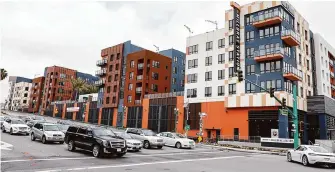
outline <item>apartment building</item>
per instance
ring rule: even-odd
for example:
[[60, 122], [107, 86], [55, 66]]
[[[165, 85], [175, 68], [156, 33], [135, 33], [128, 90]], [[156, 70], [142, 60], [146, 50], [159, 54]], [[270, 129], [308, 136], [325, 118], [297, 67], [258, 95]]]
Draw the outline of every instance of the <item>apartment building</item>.
[[31, 113], [39, 112], [40, 106], [42, 103], [43, 90], [44, 86], [45, 77], [44, 76], [40, 76], [42, 77], [39, 77], [32, 79], [32, 86], [30, 92], [29, 107], [28, 112], [33, 112]]
[[32, 83], [30, 82], [19, 82], [14, 84], [13, 95], [11, 105], [12, 105], [11, 110], [16, 111], [24, 111], [28, 110], [29, 104], [30, 92], [31, 86], [32, 88]]
[[308, 78], [312, 79], [312, 70], [305, 62], [311, 62], [310, 49], [310, 35], [308, 22], [288, 3], [283, 1], [271, 1], [267, 2], [255, 2], [241, 6], [235, 3], [231, 3], [232, 9], [225, 11], [225, 28], [190, 37], [187, 39], [186, 68], [186, 78], [184, 102], [189, 108], [190, 123], [191, 129], [190, 134], [196, 135], [199, 127], [193, 124], [198, 122], [200, 112], [208, 115], [204, 120], [204, 136], [222, 135], [227, 137], [240, 136], [255, 136], [270, 137], [272, 129], [278, 129], [280, 138], [287, 138], [292, 136], [291, 130], [292, 126], [287, 116], [279, 114], [280, 104], [259, 88], [245, 81], [237, 82], [235, 67], [243, 71], [244, 77], [266, 89], [275, 88], [275, 95], [281, 99], [286, 98], [288, 108], [293, 106], [292, 90], [293, 84], [297, 86], [298, 98], [299, 120], [303, 122], [307, 109], [307, 95], [313, 95], [313, 85], [308, 83]]
[[9, 86], [8, 95], [5, 102], [5, 108], [11, 110], [13, 105], [12, 104], [13, 97], [14, 91], [14, 87], [16, 83], [23, 82], [32, 82], [32, 80], [27, 78], [16, 76], [9, 76], [8, 80]]
[[161, 54], [165, 56], [170, 57], [172, 60], [171, 81], [171, 92], [177, 92], [184, 91], [185, 77], [185, 53], [182, 52], [178, 50], [171, 48], [171, 49], [160, 51], [159, 54]]

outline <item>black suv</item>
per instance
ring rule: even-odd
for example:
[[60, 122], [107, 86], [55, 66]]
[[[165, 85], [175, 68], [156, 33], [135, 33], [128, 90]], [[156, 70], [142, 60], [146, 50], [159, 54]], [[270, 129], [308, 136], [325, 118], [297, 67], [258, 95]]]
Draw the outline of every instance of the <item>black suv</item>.
[[101, 157], [105, 155], [115, 155], [121, 157], [125, 155], [127, 151], [126, 141], [122, 138], [118, 136], [111, 130], [104, 128], [98, 127], [94, 128], [90, 127], [74, 126], [70, 126], [67, 131], [65, 135], [65, 141], [68, 145], [68, 150], [73, 152], [76, 148], [80, 148], [86, 150], [92, 151], [94, 157]]

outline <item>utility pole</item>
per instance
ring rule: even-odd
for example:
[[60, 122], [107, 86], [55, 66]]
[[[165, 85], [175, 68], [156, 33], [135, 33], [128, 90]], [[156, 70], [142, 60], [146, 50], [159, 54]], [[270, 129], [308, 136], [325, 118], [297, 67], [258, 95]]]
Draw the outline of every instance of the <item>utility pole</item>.
[[299, 135], [298, 128], [299, 128], [298, 125], [298, 119], [297, 102], [297, 95], [296, 84], [294, 84], [293, 87], [293, 100], [294, 98], [293, 105], [293, 120], [295, 125], [294, 138], [294, 148], [297, 148], [299, 145], [299, 138], [298, 133]]
[[214, 24], [216, 27], [216, 31], [218, 29], [218, 25], [217, 21], [207, 20], [204, 21], [207, 22]]

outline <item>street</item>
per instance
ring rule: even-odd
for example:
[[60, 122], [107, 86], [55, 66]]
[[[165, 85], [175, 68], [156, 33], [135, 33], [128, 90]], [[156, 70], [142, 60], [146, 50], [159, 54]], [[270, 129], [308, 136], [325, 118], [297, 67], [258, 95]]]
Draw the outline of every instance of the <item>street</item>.
[[7, 133], [1, 133], [1, 171], [8, 172], [21, 172], [40, 171], [47, 172], [68, 171], [93, 172], [97, 171], [101, 172], [114, 170], [118, 171], [155, 172], [163, 171], [180, 172], [221, 172], [222, 170], [232, 172], [241, 172], [248, 171], [267, 172], [298, 171], [311, 172], [334, 171], [323, 167], [305, 167], [300, 164], [287, 162], [285, 156], [257, 154], [243, 152], [225, 151], [217, 150], [207, 146], [197, 145], [195, 149], [178, 149], [164, 146], [162, 150], [156, 149], [143, 149], [139, 152], [129, 152], [122, 158], [96, 158], [92, 157], [92, 153], [80, 150], [73, 152], [67, 151], [67, 145], [55, 143], [43, 144], [39, 141], [31, 141], [30, 136], [10, 135]]

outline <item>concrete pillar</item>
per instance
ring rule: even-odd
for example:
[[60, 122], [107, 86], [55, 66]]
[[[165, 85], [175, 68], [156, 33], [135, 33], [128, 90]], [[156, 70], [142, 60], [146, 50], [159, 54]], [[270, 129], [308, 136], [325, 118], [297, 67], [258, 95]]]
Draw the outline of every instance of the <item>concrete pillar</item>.
[[101, 123], [102, 112], [102, 108], [99, 108], [98, 121], [98, 125], [102, 124]]
[[62, 116], [61, 114], [61, 119], [65, 119], [65, 117], [67, 105], [65, 102], [63, 105]]
[[[76, 120], [76, 114], [79, 113], [80, 109], [78, 112], [73, 112], [72, 120]], [[78, 107], [77, 103], [78, 102], [74, 103], [74, 107]]]
[[159, 108], [158, 119], [158, 123], [157, 125], [158, 127], [157, 131], [159, 134], [160, 130], [160, 122], [162, 110], [162, 106], [160, 104]]
[[288, 125], [288, 116], [286, 115], [281, 115], [280, 111], [278, 111], [279, 127], [279, 138], [289, 138]]

